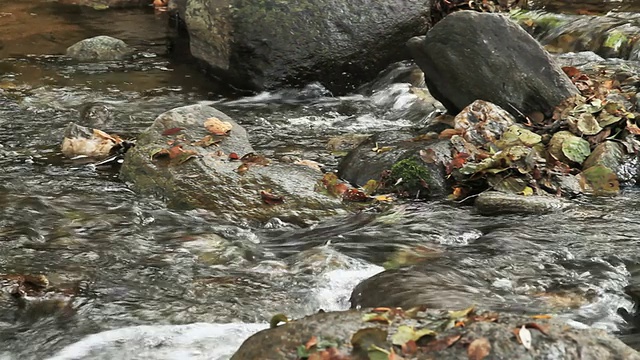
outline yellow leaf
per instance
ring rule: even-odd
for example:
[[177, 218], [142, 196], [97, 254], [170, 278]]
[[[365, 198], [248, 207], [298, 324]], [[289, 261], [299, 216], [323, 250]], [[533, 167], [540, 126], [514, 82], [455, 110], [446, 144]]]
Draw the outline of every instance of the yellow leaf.
[[531, 187], [527, 186], [526, 186], [522, 192], [522, 195], [527, 196], [532, 196], [533, 194], [533, 189]]
[[225, 135], [229, 133], [233, 127], [231, 123], [221, 120], [215, 117], [212, 117], [207, 119], [204, 123], [204, 127], [211, 133], [215, 135]]

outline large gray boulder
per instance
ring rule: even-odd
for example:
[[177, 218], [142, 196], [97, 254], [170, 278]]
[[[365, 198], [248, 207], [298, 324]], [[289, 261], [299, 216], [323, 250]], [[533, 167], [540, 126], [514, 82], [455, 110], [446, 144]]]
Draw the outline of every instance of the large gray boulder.
[[[385, 359], [397, 358], [425, 360], [430, 359], [574, 359], [640, 359], [637, 352], [603, 330], [591, 329], [578, 330], [559, 319], [535, 320], [528, 316], [499, 313], [462, 311], [455, 313], [432, 309], [416, 312], [405, 312], [397, 310], [379, 311], [377, 316], [369, 309], [338, 312], [318, 313], [272, 329], [263, 330], [247, 339], [233, 356], [232, 360], [260, 359], [277, 360], [308, 358], [327, 359]], [[525, 338], [524, 332], [530, 334], [531, 345], [523, 345], [519, 338]], [[387, 356], [392, 350], [395, 356]], [[365, 321], [372, 318], [376, 321]]]
[[[302, 165], [270, 161], [266, 166], [264, 158], [248, 163], [248, 169], [241, 169], [243, 162], [230, 159], [230, 154], [235, 153], [240, 157], [254, 152], [244, 129], [223, 113], [211, 107], [200, 105], [193, 105], [173, 109], [160, 115], [138, 138], [136, 146], [127, 153], [121, 172], [121, 177], [132, 184], [134, 189], [147, 194], [153, 194], [167, 201], [170, 206], [185, 208], [201, 208], [211, 210], [221, 219], [232, 221], [264, 222], [274, 217], [297, 224], [304, 225], [328, 216], [345, 213], [344, 206], [340, 200], [314, 191], [316, 184], [322, 177], [321, 171]], [[220, 140], [219, 143], [203, 147], [202, 143], [210, 134], [203, 124], [209, 118], [216, 118], [231, 125], [231, 130], [227, 136], [213, 136], [208, 142]], [[186, 153], [168, 162], [158, 155], [159, 151], [180, 145]], [[267, 203], [260, 194], [264, 191], [283, 197], [285, 202]]]
[[233, 0], [178, 0], [169, 5], [185, 23], [189, 34], [192, 55], [208, 64], [213, 73], [236, 87], [253, 90], [260, 90], [315, 81], [320, 81], [332, 91], [350, 90], [356, 85], [372, 78], [389, 64], [398, 60], [410, 58], [404, 44], [410, 37], [426, 33], [430, 1], [416, 0], [331, 0], [255, 1]]
[[517, 117], [522, 113], [527, 114], [539, 112], [549, 115], [553, 108], [566, 98], [579, 92], [540, 44], [520, 27], [503, 15], [465, 11], [460, 11], [448, 16], [437, 24], [424, 36], [411, 38], [408, 43], [415, 60], [424, 72], [426, 83], [431, 93], [452, 113], [457, 113], [477, 99], [485, 100], [500, 106]]

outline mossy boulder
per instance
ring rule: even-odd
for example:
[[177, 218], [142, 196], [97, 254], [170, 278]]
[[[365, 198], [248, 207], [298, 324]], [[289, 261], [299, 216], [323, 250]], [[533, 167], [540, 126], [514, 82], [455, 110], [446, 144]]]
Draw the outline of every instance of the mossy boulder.
[[[391, 192], [399, 192], [410, 197], [436, 197], [443, 196], [449, 193], [449, 186], [443, 164], [451, 160], [451, 143], [447, 140], [424, 140], [420, 134], [408, 131], [391, 131], [373, 135], [357, 147], [349, 152], [341, 162], [338, 169], [341, 178], [357, 186], [364, 186], [370, 179], [384, 184], [384, 191]], [[425, 161], [420, 155], [431, 154], [429, 161]]]
[[[341, 201], [315, 191], [316, 182], [322, 178], [322, 172], [307, 166], [289, 163], [281, 163], [267, 159], [255, 153], [243, 128], [222, 112], [207, 106], [193, 105], [174, 109], [158, 116], [154, 123], [139, 136], [135, 147], [127, 153], [121, 172], [122, 178], [131, 183], [134, 189], [142, 193], [155, 195], [167, 201], [170, 206], [185, 208], [201, 208], [211, 210], [222, 219], [264, 222], [275, 217], [298, 224], [307, 224], [321, 218], [347, 212]], [[214, 136], [202, 125], [206, 120], [215, 118], [227, 124], [231, 128], [226, 136]], [[163, 155], [171, 160], [164, 161], [159, 155], [166, 151], [174, 153]], [[234, 153], [239, 157], [253, 158], [253, 161], [235, 159]], [[275, 195], [275, 199], [263, 196], [263, 192]]]
[[426, 32], [430, 1], [414, 0], [382, 0], [373, 2], [369, 0], [302, 0], [288, 1], [266, 0], [257, 1], [237, 0], [178, 0], [172, 8], [184, 22], [189, 33], [191, 53], [206, 64], [211, 71], [236, 87], [253, 90], [273, 89], [287, 85], [297, 85], [313, 81], [320, 81], [333, 92], [348, 91], [370, 79], [392, 62], [409, 58], [404, 42], [412, 37]]

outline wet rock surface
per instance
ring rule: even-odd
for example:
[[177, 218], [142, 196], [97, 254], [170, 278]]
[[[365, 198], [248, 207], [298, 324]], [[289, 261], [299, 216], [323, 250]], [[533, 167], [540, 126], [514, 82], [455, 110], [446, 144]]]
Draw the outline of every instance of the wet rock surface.
[[[390, 176], [394, 166], [404, 160], [414, 161], [417, 166], [424, 169], [427, 174], [424, 179], [428, 187], [416, 186], [411, 186], [405, 190], [414, 196], [422, 189], [422, 196], [443, 196], [449, 192], [444, 166], [442, 164], [450, 160], [451, 148], [449, 141], [425, 140], [418, 138], [418, 134], [405, 131], [377, 133], [350, 152], [341, 162], [338, 169], [338, 173], [341, 178], [357, 186], [363, 186], [370, 180], [381, 181]], [[432, 161], [426, 162], [421, 159], [419, 154], [429, 150], [434, 154]], [[405, 177], [403, 181], [407, 182], [411, 179]], [[397, 185], [402, 186], [402, 181]]]
[[96, 36], [96, 37], [85, 39], [71, 46], [67, 50], [66, 55], [75, 60], [84, 61], [98, 61], [121, 60], [131, 55], [133, 51], [124, 41], [108, 36]]
[[514, 359], [554, 358], [571, 359], [595, 358], [600, 359], [640, 359], [638, 353], [602, 330], [590, 329], [579, 330], [572, 328], [560, 319], [533, 319], [527, 316], [469, 310], [454, 312], [431, 310], [420, 311], [380, 310], [363, 309], [340, 312], [321, 313], [303, 318], [275, 328], [262, 331], [248, 338], [231, 359], [296, 359], [308, 357], [315, 353], [319, 356], [343, 356], [356, 359], [380, 357], [385, 358], [391, 353], [416, 359], [508, 358]]
[[185, 22], [190, 38], [191, 53], [207, 64], [212, 71], [237, 87], [252, 90], [271, 89], [289, 84], [298, 85], [315, 80], [320, 81], [332, 91], [342, 92], [350, 90], [373, 76], [392, 62], [409, 58], [403, 43], [411, 37], [426, 32], [429, 2], [413, 0], [408, 1], [386, 0], [377, 2], [332, 0], [284, 2], [268, 1], [257, 2], [192, 0], [175, 2], [171, 6]]
[[460, 11], [447, 17], [431, 29], [426, 36], [413, 38], [408, 43], [414, 58], [424, 72], [427, 85], [432, 94], [445, 105], [448, 110], [455, 114], [474, 101], [480, 99], [492, 102], [516, 116], [538, 111], [548, 113], [565, 98], [578, 93], [577, 89], [554, 62], [546, 51], [527, 33], [503, 15]]
[[[231, 220], [266, 221], [273, 217], [299, 224], [344, 212], [342, 203], [337, 199], [315, 192], [315, 185], [322, 176], [319, 171], [303, 165], [272, 162], [255, 154], [244, 129], [223, 113], [207, 106], [195, 105], [171, 110], [159, 116], [151, 126], [139, 136], [135, 150], [128, 152], [121, 172], [123, 179], [133, 183], [133, 187], [143, 193], [154, 194], [167, 200], [169, 204], [179, 207], [210, 209], [223, 218]], [[208, 133], [203, 124], [208, 118], [216, 118], [228, 124], [231, 128], [228, 136], [205, 140]], [[169, 148], [167, 141], [176, 141], [171, 147], [181, 146], [181, 150], [175, 150], [187, 157], [171, 159], [169, 164], [158, 163], [153, 156], [162, 150]], [[249, 154], [257, 157], [259, 164], [234, 160], [233, 152], [239, 158]], [[272, 193], [276, 198], [271, 201], [263, 196], [262, 192]], [[206, 144], [194, 145], [199, 140], [212, 141], [217, 143]]]
[[152, 0], [57, 0], [59, 3], [67, 5], [79, 5], [91, 7], [99, 9], [107, 8], [126, 8], [148, 6], [154, 1]]
[[570, 203], [565, 200], [550, 196], [540, 195], [525, 196], [494, 191], [489, 191], [481, 194], [476, 198], [474, 205], [479, 213], [485, 215], [506, 214], [510, 213], [519, 214], [543, 214], [561, 210], [570, 206]]

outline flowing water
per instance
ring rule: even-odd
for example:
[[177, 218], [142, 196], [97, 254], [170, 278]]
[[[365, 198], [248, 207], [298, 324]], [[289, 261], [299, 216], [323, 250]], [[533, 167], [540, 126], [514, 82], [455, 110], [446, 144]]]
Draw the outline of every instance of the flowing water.
[[[272, 315], [283, 312], [294, 319], [317, 311], [347, 309], [350, 292], [360, 280], [382, 271], [381, 265], [398, 249], [428, 247], [438, 254], [433, 263], [451, 263], [492, 297], [517, 302], [521, 308], [536, 307], [541, 301], [560, 315], [577, 322], [617, 332], [627, 327], [616, 313], [619, 306], [631, 310], [633, 305], [622, 290], [630, 282], [639, 262], [640, 192], [631, 188], [615, 199], [583, 199], [572, 209], [554, 215], [482, 217], [469, 208], [442, 202], [398, 204], [384, 214], [363, 213], [328, 220], [304, 230], [275, 219], [258, 228], [220, 222], [208, 211], [168, 209], [160, 200], [138, 195], [118, 179], [117, 172], [103, 170], [64, 159], [58, 150], [66, 123], [81, 120], [88, 106], [98, 104], [110, 114], [100, 125], [103, 130], [133, 138], [163, 112], [174, 107], [201, 102], [214, 104], [246, 127], [256, 149], [270, 156], [293, 155], [334, 166], [338, 162], [325, 148], [326, 141], [335, 135], [420, 127], [403, 112], [414, 99], [401, 83], [382, 89], [374, 96], [319, 97], [312, 101], [291, 101], [291, 91], [228, 100], [222, 89], [177, 56], [167, 56], [166, 16], [147, 10], [112, 12], [57, 7], [48, 1], [0, 1], [0, 196], [0, 274], [45, 274], [59, 290], [49, 298], [36, 300], [25, 308], [19, 308], [6, 287], [0, 287], [0, 359], [227, 359], [248, 335], [266, 327]], [[100, 34], [114, 35], [137, 47], [136, 59], [123, 63], [76, 64], [60, 55], [71, 42]], [[42, 310], [56, 301], [70, 304], [62, 312]], [[442, 267], [442, 279], [454, 279], [449, 267]]]

